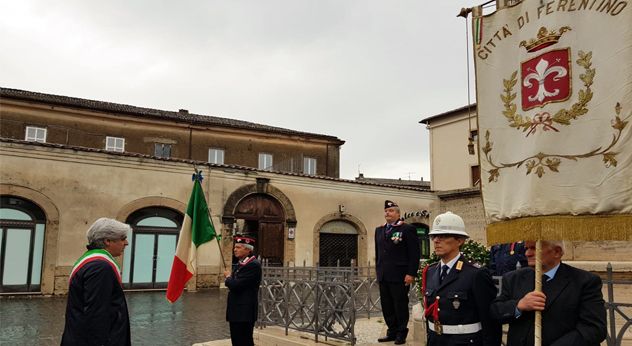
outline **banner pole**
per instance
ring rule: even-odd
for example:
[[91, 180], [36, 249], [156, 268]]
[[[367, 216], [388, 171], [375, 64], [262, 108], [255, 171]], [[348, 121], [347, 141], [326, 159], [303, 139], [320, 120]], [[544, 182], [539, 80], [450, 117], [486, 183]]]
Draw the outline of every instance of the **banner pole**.
[[[542, 257], [542, 249], [541, 240], [537, 240], [536, 245], [535, 281], [535, 292], [542, 292], [542, 265], [541, 261]], [[542, 324], [541, 322], [542, 318], [541, 311], [535, 311], [535, 326], [534, 330], [535, 334], [534, 342], [534, 346], [541, 346], [542, 344], [541, 336], [542, 330]]]
[[[215, 237], [217, 241], [219, 251], [222, 262], [224, 268], [227, 268], [224, 256], [219, 242], [219, 238], [217, 233], [217, 229], [214, 224], [213, 221], [211, 214], [210, 209], [208, 206], [208, 197], [207, 200], [207, 214], [208, 216], [214, 231], [215, 231], [216, 236]], [[194, 170], [197, 177], [198, 174], [198, 170], [195, 164], [194, 165]], [[210, 167], [209, 169], [209, 186], [210, 184]], [[201, 188], [201, 183], [200, 186]]]

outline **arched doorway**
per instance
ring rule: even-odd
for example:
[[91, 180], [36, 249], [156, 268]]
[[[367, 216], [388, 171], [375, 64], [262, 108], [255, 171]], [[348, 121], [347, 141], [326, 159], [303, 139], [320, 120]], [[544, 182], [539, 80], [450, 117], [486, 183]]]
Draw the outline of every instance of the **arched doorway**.
[[162, 207], [147, 207], [132, 213], [125, 222], [132, 226], [132, 232], [128, 236], [129, 244], [124, 251], [123, 275], [122, 280], [124, 289], [166, 289], [170, 274], [180, 229], [183, 221], [183, 215], [176, 211]]
[[428, 225], [422, 223], [414, 222], [411, 224], [416, 228], [419, 241], [420, 245], [420, 259], [426, 259], [430, 258], [431, 251], [430, 250], [429, 229]]
[[268, 260], [269, 265], [283, 265], [284, 245], [284, 225], [285, 213], [280, 203], [275, 199], [268, 195], [259, 193], [249, 195], [241, 200], [235, 208], [234, 217], [237, 221], [237, 232], [244, 235], [256, 237], [257, 241], [255, 248], [254, 255], [259, 256], [264, 260]]
[[41, 291], [41, 283], [46, 217], [44, 212], [35, 204], [27, 200], [11, 196], [2, 196], [0, 204], [0, 293], [17, 292], [26, 292], [35, 293]]
[[352, 224], [342, 220], [333, 220], [325, 223], [319, 230], [319, 258], [318, 265], [324, 267], [331, 267], [339, 265], [347, 267], [351, 265], [352, 259], [356, 266], [358, 263], [358, 229]]

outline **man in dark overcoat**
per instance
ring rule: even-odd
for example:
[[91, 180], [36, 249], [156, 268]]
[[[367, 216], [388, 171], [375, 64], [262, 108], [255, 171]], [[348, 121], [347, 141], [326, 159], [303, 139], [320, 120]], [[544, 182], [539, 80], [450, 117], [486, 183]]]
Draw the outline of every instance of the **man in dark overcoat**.
[[88, 346], [92, 345], [121, 346], [131, 345], [129, 314], [122, 287], [121, 274], [117, 262], [113, 259], [123, 254], [125, 246], [129, 245], [127, 235], [131, 227], [114, 219], [100, 218], [87, 230], [88, 250], [76, 263], [71, 272], [70, 278], [64, 330], [61, 343], [62, 346]]
[[386, 223], [376, 228], [375, 233], [375, 251], [377, 280], [379, 283], [382, 312], [388, 328], [386, 336], [378, 339], [379, 342], [395, 341], [395, 344], [405, 344], [408, 331], [409, 311], [408, 306], [409, 300], [408, 295], [410, 286], [413, 282], [419, 269], [420, 249], [416, 228], [400, 221], [400, 208], [394, 201], [385, 200], [385, 217]]
[[428, 346], [447, 346], [464, 344], [479, 346], [497, 346], [501, 344], [502, 331], [501, 324], [492, 321], [489, 315], [490, 305], [498, 293], [488, 269], [473, 261], [468, 259], [460, 253], [460, 248], [469, 236], [465, 231], [463, 219], [449, 211], [436, 217], [429, 234], [433, 242], [435, 252], [441, 260], [424, 268], [422, 276], [422, 288], [427, 330]]
[[543, 276], [542, 281], [542, 292], [535, 292], [535, 251], [536, 245], [534, 241], [526, 241], [525, 246], [529, 267], [511, 272], [504, 276], [501, 295], [492, 303], [491, 316], [497, 321], [509, 324], [507, 346], [525, 346], [534, 344], [534, 331], [535, 311], [542, 311], [542, 346], [598, 346], [607, 336], [606, 313], [602, 291], [602, 281], [599, 276], [560, 262], [565, 248], [563, 242], [543, 242], [541, 259]]
[[236, 236], [233, 252], [235, 256], [239, 261], [233, 268], [232, 275], [228, 268], [225, 269], [224, 275], [226, 279], [225, 284], [229, 289], [226, 315], [226, 319], [229, 323], [230, 328], [231, 340], [233, 346], [250, 346], [254, 345], [253, 335], [254, 325], [258, 317], [258, 292], [262, 275], [261, 265], [252, 253], [254, 249], [255, 242], [254, 237]]

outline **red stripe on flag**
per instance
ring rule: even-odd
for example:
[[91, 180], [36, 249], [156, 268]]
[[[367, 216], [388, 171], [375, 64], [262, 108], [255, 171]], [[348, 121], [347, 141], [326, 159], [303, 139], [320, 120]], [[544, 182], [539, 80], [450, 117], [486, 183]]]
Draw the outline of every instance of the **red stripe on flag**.
[[167, 300], [173, 303], [182, 295], [186, 282], [191, 278], [192, 278], [193, 274], [187, 270], [187, 265], [181, 259], [174, 255], [174, 260], [171, 272], [166, 295]]

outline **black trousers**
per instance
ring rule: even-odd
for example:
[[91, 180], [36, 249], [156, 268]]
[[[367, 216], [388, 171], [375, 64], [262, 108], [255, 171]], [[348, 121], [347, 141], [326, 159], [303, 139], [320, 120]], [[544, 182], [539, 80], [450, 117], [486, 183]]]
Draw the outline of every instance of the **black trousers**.
[[251, 322], [229, 322], [230, 329], [231, 341], [233, 346], [254, 346], [253, 333], [255, 321]]
[[406, 286], [402, 279], [402, 282], [390, 282], [382, 281], [379, 283], [382, 312], [386, 323], [388, 327], [387, 335], [396, 337], [399, 336], [405, 338], [407, 337], [408, 331], [409, 312], [408, 307], [409, 300], [408, 295], [410, 286]]

